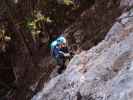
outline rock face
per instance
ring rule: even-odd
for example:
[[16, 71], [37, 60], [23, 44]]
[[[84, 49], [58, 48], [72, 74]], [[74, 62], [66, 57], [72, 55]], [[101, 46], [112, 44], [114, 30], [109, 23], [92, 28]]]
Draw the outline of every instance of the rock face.
[[72, 59], [67, 67], [66, 71], [62, 74], [50, 80], [39, 93], [32, 98], [32, 100], [133, 100], [133, 47], [133, 41], [132, 43], [133, 37], [133, 10], [132, 8], [133, 4], [132, 0], [121, 0], [121, 7], [128, 7], [123, 14], [119, 17], [110, 30], [103, 41], [101, 42], [96, 46], [87, 51], [82, 51], [79, 55], [75, 55], [73, 59]]
[[[120, 8], [119, 10], [120, 0], [95, 0], [95, 2], [91, 7], [86, 10], [84, 10], [79, 19], [73, 24], [68, 28], [64, 32], [67, 38], [69, 45], [69, 46], [73, 47], [74, 44], [78, 45], [81, 49], [86, 50], [90, 49], [90, 48], [98, 43], [102, 40], [103, 40], [106, 34], [109, 30], [117, 17], [120, 16], [121, 10]], [[125, 5], [124, 8], [126, 8]]]

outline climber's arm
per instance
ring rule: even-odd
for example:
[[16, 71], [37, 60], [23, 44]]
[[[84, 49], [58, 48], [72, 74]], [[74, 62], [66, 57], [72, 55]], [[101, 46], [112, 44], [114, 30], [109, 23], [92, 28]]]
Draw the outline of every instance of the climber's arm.
[[68, 52], [66, 53], [62, 51], [59, 51], [59, 53], [63, 55], [65, 57], [69, 57], [70, 55], [70, 53]]

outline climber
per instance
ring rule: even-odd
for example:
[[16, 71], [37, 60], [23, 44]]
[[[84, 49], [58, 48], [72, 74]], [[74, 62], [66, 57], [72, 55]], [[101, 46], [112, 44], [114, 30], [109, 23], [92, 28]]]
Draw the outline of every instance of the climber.
[[66, 38], [65, 40], [64, 36], [60, 35], [62, 36], [59, 37], [51, 43], [51, 54], [56, 61], [57, 63], [60, 67], [58, 70], [59, 75], [61, 72], [62, 74], [62, 72], [66, 67], [65, 63], [68, 58], [70, 60], [71, 55], [70, 54], [66, 44]]

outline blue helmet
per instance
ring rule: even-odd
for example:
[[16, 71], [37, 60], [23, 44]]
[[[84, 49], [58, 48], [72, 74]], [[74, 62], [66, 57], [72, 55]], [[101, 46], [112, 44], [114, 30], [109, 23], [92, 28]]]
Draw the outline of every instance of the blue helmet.
[[66, 43], [66, 38], [65, 40], [64, 36], [60, 36], [60, 37], [56, 39], [58, 40], [56, 40], [58, 45], [64, 43]]
[[57, 39], [51, 43], [51, 48], [55, 48], [54, 47], [59, 45], [63, 43], [66, 43], [66, 39], [62, 36], [58, 37]]

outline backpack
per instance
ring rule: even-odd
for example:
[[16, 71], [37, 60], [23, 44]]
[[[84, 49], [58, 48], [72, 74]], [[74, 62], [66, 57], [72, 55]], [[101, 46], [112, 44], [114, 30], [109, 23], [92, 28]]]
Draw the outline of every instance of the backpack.
[[55, 56], [54, 51], [55, 50], [57, 45], [57, 41], [56, 40], [52, 42], [50, 46], [51, 48], [51, 55], [54, 57]]

